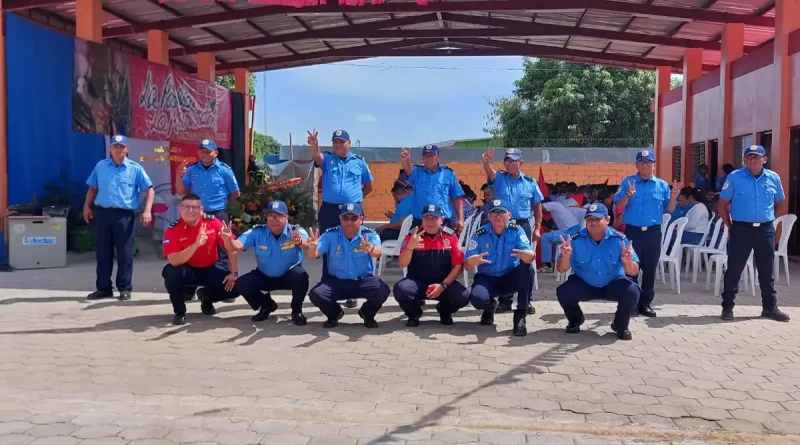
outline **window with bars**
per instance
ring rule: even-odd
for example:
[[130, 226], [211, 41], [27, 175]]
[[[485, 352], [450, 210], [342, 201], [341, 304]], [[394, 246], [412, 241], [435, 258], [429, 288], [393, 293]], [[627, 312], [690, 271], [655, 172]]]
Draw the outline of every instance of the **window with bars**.
[[681, 181], [681, 163], [682, 155], [681, 151], [682, 151], [680, 146], [672, 148], [672, 181]]
[[699, 166], [706, 163], [706, 145], [707, 144], [703, 143], [692, 144], [691, 174], [695, 174], [699, 170]]

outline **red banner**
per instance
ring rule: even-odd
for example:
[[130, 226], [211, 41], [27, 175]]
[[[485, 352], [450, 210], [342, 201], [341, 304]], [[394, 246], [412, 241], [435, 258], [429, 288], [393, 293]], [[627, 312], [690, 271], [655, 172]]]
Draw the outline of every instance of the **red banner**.
[[231, 138], [231, 109], [230, 92], [227, 88], [197, 78], [162, 65], [154, 64], [136, 57], [130, 57], [130, 90], [131, 124], [128, 135], [133, 138], [157, 140], [168, 140], [172, 142], [191, 144], [195, 147], [201, 139], [214, 139], [220, 148], [230, 148]]
[[172, 185], [172, 193], [177, 195], [175, 180], [179, 166], [184, 162], [190, 165], [198, 161], [197, 154], [197, 143], [191, 144], [172, 143], [169, 150], [170, 154], [169, 158], [170, 170], [170, 178]]

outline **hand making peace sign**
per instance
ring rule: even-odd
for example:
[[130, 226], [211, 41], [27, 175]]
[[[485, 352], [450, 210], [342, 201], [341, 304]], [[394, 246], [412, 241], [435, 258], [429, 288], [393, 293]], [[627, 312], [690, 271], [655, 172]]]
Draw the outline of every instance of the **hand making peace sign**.
[[425, 231], [421, 227], [414, 231], [411, 235], [405, 247], [410, 250], [414, 250], [419, 244], [422, 240], [422, 236]]
[[633, 260], [633, 253], [634, 253], [632, 245], [632, 241], [628, 241], [627, 247], [624, 239], [621, 242], [622, 252], [620, 257], [623, 264], [630, 264]]
[[673, 182], [673, 186], [671, 192], [671, 198], [673, 199], [677, 198], [680, 193], [683, 186], [682, 182]]
[[400, 153], [401, 161], [408, 160], [410, 161], [410, 152], [408, 149], [404, 148], [402, 148]]
[[369, 241], [369, 239], [367, 235], [361, 235], [361, 242], [360, 247], [363, 252], [367, 252], [368, 254], [372, 254], [374, 248], [373, 244]]
[[232, 239], [232, 233], [230, 227], [223, 220], [223, 226], [219, 233], [223, 240], [228, 241]]
[[486, 165], [491, 164], [493, 157], [494, 149], [490, 146], [487, 151], [482, 155], [482, 163]]
[[560, 236], [561, 245], [560, 250], [561, 254], [563, 257], [567, 257], [571, 256], [573, 249], [572, 251], [571, 242], [571, 238], [570, 236], [564, 237], [565, 236]]
[[308, 230], [309, 236], [308, 243], [307, 245], [309, 249], [317, 249], [319, 237], [319, 230], [310, 228]]
[[201, 247], [202, 246], [206, 243], [208, 239], [208, 235], [206, 233], [206, 226], [205, 222], [202, 222], [195, 243], [197, 247]]
[[302, 245], [303, 241], [300, 231], [299, 227], [295, 227], [291, 225], [289, 225], [289, 232], [292, 242], [296, 245], [294, 246], [298, 246]]
[[312, 133], [312, 131], [307, 131], [308, 135], [307, 142], [311, 147], [317, 147], [318, 145], [318, 133], [315, 128]]

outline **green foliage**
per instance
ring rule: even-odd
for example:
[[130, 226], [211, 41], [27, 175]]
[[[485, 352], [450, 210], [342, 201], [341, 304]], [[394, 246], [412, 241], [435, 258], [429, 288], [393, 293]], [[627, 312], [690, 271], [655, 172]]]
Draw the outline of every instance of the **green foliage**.
[[595, 147], [646, 146], [652, 144], [653, 130], [653, 115], [650, 108], [655, 86], [655, 74], [650, 72], [612, 68], [544, 59], [531, 59], [525, 58], [523, 77], [515, 82], [515, 90], [512, 96], [491, 102], [493, 110], [487, 118], [489, 122], [486, 130], [507, 147]]
[[237, 236], [244, 232], [254, 225], [265, 223], [266, 207], [270, 201], [278, 199], [286, 202], [289, 209], [289, 220], [291, 224], [298, 224], [305, 228], [313, 226], [316, 221], [316, 212], [313, 205], [312, 197], [309, 191], [299, 186], [295, 186], [276, 189], [269, 189], [265, 186], [249, 185], [241, 189], [241, 196], [236, 202], [229, 205], [228, 210], [232, 223], [232, 230]]
[[85, 224], [82, 214], [83, 204], [86, 194], [88, 186], [81, 182], [70, 180], [66, 172], [62, 170], [60, 173], [60, 181], [56, 183], [48, 183], [44, 184], [45, 194], [38, 203], [41, 207], [60, 206], [69, 206], [70, 208], [67, 218], [67, 230], [70, 231]]
[[[235, 80], [234, 76], [230, 75], [228, 76], [223, 76], [217, 77], [216, 82], [220, 85], [233, 90], [235, 86]], [[250, 72], [248, 76], [249, 76], [248, 88], [248, 92], [250, 96], [255, 96], [255, 86], [256, 80], [255, 73]]]
[[280, 144], [274, 137], [256, 132], [254, 132], [253, 150], [252, 153], [261, 161], [265, 155], [275, 154], [279, 154], [280, 150]]

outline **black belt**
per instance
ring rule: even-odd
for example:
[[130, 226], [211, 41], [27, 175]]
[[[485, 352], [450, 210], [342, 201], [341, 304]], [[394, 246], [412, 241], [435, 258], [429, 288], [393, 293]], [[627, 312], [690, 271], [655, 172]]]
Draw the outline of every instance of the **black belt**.
[[749, 222], [737, 221], [733, 221], [732, 224], [734, 224], [749, 227], [760, 227], [764, 225], [771, 224], [773, 224], [773, 221], [761, 222]]
[[629, 228], [636, 230], [640, 230], [644, 232], [647, 231], [656, 230], [660, 231], [662, 226], [658, 225], [648, 226], [636, 226], [628, 224], [626, 224], [626, 230]]

